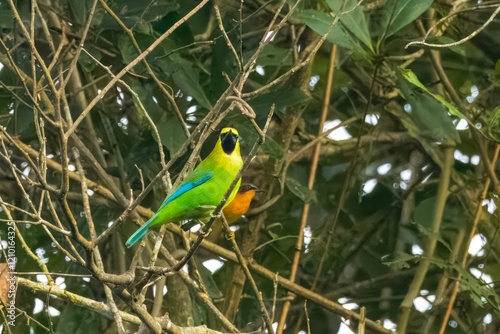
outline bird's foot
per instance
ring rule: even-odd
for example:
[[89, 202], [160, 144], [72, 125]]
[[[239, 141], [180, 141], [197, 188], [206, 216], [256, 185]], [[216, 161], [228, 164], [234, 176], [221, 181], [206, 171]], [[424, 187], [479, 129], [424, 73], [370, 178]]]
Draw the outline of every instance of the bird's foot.
[[230, 231], [226, 232], [225, 236], [227, 240], [233, 240], [235, 239], [235, 235], [234, 231], [228, 230]]

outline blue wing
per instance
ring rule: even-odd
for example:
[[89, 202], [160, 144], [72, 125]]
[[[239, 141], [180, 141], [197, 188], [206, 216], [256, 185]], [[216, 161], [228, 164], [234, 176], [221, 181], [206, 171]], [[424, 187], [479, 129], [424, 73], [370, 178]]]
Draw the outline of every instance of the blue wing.
[[196, 187], [203, 184], [204, 183], [211, 179], [213, 175], [212, 171], [200, 174], [197, 180], [193, 180], [189, 182], [185, 182], [171, 195], [164, 201], [158, 210], [158, 211], [171, 202], [183, 194]]

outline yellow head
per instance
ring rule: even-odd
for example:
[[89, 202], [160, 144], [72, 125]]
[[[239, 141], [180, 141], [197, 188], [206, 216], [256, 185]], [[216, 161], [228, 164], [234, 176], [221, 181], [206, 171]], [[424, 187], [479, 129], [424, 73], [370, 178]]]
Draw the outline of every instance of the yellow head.
[[240, 138], [237, 130], [233, 128], [227, 127], [221, 130], [218, 143], [222, 149], [224, 153], [230, 156], [236, 155], [236, 156], [240, 157], [240, 141], [239, 143]]

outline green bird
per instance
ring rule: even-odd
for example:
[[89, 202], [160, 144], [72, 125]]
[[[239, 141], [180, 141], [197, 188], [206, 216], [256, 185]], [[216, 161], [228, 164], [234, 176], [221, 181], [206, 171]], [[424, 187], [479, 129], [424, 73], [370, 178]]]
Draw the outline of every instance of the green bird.
[[[180, 221], [188, 219], [208, 220], [212, 211], [221, 201], [243, 164], [240, 152], [240, 138], [236, 129], [228, 127], [222, 129], [216, 144], [209, 156], [202, 161], [185, 180], [162, 204], [154, 216], [138, 229], [126, 242], [126, 246], [129, 248], [146, 235], [149, 229], [167, 223]], [[237, 193], [241, 182], [240, 178], [227, 200], [225, 206], [229, 204]]]

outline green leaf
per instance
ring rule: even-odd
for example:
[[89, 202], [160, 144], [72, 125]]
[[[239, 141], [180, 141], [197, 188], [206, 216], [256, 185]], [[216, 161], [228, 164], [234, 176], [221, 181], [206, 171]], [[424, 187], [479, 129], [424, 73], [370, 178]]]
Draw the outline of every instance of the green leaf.
[[349, 0], [345, 1], [345, 5], [342, 6], [343, 1], [333, 0], [326, 0], [329, 6], [333, 13], [340, 16], [340, 22], [353, 34], [366, 45], [369, 49], [373, 51], [373, 47], [367, 22], [362, 6], [356, 6], [358, 1], [354, 0]]
[[256, 113], [258, 118], [265, 118], [269, 112], [271, 105], [275, 104], [276, 111], [286, 111], [286, 109], [292, 106], [308, 102], [311, 100], [311, 96], [290, 84], [287, 84], [282, 87], [273, 90], [268, 93], [259, 95], [253, 99], [249, 101], [250, 104]]
[[262, 150], [267, 154], [268, 154], [277, 160], [281, 159], [283, 155], [282, 147], [272, 138], [268, 136], [267, 135], [265, 141], [262, 146]]
[[209, 110], [213, 107], [212, 106], [199, 82], [199, 72], [190, 65], [188, 66], [185, 65], [180, 67], [172, 74], [172, 78], [176, 85], [186, 94], [193, 97], [199, 104]]
[[1, 2], [0, 5], [0, 28], [3, 29], [12, 29], [13, 27], [14, 20], [12, 19], [13, 15], [12, 9], [11, 9], [7, 3], [8, 2]]
[[117, 46], [120, 51], [123, 58], [123, 62], [124, 64], [128, 64], [131, 62], [139, 55], [136, 49], [132, 43], [129, 37], [123, 34], [119, 36]]
[[[424, 225], [417, 224], [417, 227], [420, 233], [421, 233], [427, 237], [430, 238], [434, 235], [433, 234], [432, 230], [423, 226]], [[448, 242], [447, 242], [442, 238], [440, 234], [436, 236], [437, 240], [451, 252], [452, 252], [452, 249]], [[430, 223], [433, 220], [429, 220]], [[435, 200], [435, 198], [432, 199]], [[432, 210], [431, 213], [433, 213]]]
[[397, 252], [395, 255], [394, 259], [389, 261], [383, 260], [382, 264], [389, 266], [397, 265], [400, 269], [403, 269], [411, 267], [410, 266], [408, 262], [413, 262], [416, 260], [420, 259], [420, 257], [415, 255], [409, 254], [402, 252]]
[[455, 107], [438, 94], [435, 94], [431, 92], [420, 82], [418, 78], [414, 73], [414, 72], [409, 69], [401, 69], [403, 75], [406, 80], [416, 86], [420, 88], [440, 102], [449, 109], [448, 110], [451, 114], [466, 120], [469, 121], [468, 118]]
[[286, 177], [286, 179], [285, 183], [288, 189], [295, 195], [303, 201], [307, 203], [313, 201], [317, 202], [316, 194], [315, 191], [309, 189], [303, 185], [297, 180], [291, 177]]
[[[119, 1], [110, 1], [108, 4], [111, 8], [118, 16], [121, 21], [129, 28], [133, 28], [135, 32], [141, 32], [151, 34], [153, 30], [150, 23], [156, 22], [170, 13], [177, 10], [179, 7], [177, 0], [157, 0], [153, 1], [133, 0], [127, 0], [126, 4]], [[102, 24], [98, 27], [103, 31], [109, 29], [119, 31], [123, 31], [115, 19], [108, 15], [105, 15], [102, 20]], [[70, 0], [74, 2], [83, 2], [80, 0]]]
[[320, 35], [323, 36], [328, 33], [327, 40], [340, 46], [349, 49], [357, 49], [358, 51], [363, 50], [350, 36], [344, 29], [341, 24], [337, 24], [333, 25], [334, 19], [332, 16], [326, 13], [310, 9], [304, 10], [294, 14], [294, 18], [306, 24], [310, 28]]
[[[259, 55], [256, 62], [258, 65], [265, 66], [289, 66], [293, 65], [292, 55], [291, 50], [279, 47], [273, 44], [267, 44]], [[254, 54], [255, 50], [251, 50], [245, 53], [243, 59], [248, 60]]]
[[[453, 107], [455, 113], [462, 114], [450, 104], [440, 97], [436, 98], [437, 95], [431, 93], [422, 85], [411, 71], [398, 71], [397, 72], [399, 88], [405, 99], [411, 107], [411, 110], [408, 110], [409, 116], [419, 130], [420, 134], [430, 137], [437, 140], [441, 140], [450, 139], [460, 143], [460, 138], [451, 118], [444, 107], [443, 100], [448, 108]], [[418, 82], [418, 85], [409, 84], [409, 82]]]
[[500, 301], [492, 286], [485, 283], [483, 280], [476, 277], [458, 263], [451, 264], [442, 260], [434, 258], [427, 258], [427, 260], [440, 268], [445, 269], [451, 268], [460, 274], [461, 277], [460, 282], [461, 290], [468, 293], [471, 298], [478, 306], [483, 307], [488, 303], [492, 304], [494, 308], [498, 308]]
[[167, 113], [163, 113], [160, 118], [156, 125], [163, 145], [168, 148], [171, 154], [173, 154], [179, 150], [186, 140], [187, 138], [182, 125], [178, 118], [174, 116], [168, 116]]
[[218, 299], [223, 298], [223, 294], [222, 293], [219, 289], [213, 277], [212, 272], [208, 269], [207, 269], [203, 263], [199, 258], [195, 258], [196, 264], [197, 264], [197, 268], [203, 283], [208, 293], [212, 299]]
[[55, 332], [60, 333], [70, 333], [74, 334], [95, 333], [100, 332], [99, 327], [102, 316], [92, 310], [79, 306], [75, 305], [71, 302], [68, 302], [65, 306], [60, 309], [61, 312], [59, 320], [55, 329]]
[[78, 24], [82, 25], [87, 19], [91, 6], [91, 0], [68, 0], [68, 3]]
[[[497, 106], [493, 111], [488, 113], [487, 116], [487, 128], [486, 126], [487, 137], [494, 140], [498, 143], [500, 143], [500, 106]], [[481, 132], [484, 134], [484, 131]]]
[[[97, 64], [87, 53], [83, 52], [82, 52], [79, 57], [78, 62], [83, 70], [89, 73], [93, 71], [96, 68]], [[85, 48], [87, 52], [89, 52], [96, 60], [101, 60], [102, 54], [102, 53], [91, 44], [90, 44]]]
[[433, 0], [390, 0], [386, 2], [382, 25], [386, 29], [385, 37], [387, 38], [400, 30], [407, 25], [414, 21], [432, 5]]

